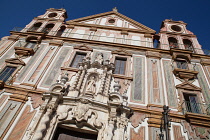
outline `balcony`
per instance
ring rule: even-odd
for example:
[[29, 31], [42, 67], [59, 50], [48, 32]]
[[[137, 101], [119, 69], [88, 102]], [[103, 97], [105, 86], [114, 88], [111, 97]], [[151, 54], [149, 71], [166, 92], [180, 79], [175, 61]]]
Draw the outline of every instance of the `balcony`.
[[15, 54], [19, 55], [20, 56], [28, 56], [33, 55], [38, 48], [36, 43], [32, 42], [23, 42], [19, 41], [14, 48], [15, 50]]
[[197, 102], [184, 101], [181, 105], [182, 111], [186, 118], [190, 123], [190, 124], [203, 126], [206, 127], [210, 127], [210, 104], [196, 103]]
[[201, 103], [192, 102], [188, 101], [184, 101], [182, 104], [182, 108], [183, 114], [190, 113], [202, 114], [206, 115], [210, 115], [210, 103], [209, 105]]

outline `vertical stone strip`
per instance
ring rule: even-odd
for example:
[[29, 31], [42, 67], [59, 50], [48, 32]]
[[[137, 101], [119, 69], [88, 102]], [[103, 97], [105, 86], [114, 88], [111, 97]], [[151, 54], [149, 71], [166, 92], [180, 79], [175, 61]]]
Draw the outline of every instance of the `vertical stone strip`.
[[206, 75], [209, 82], [210, 84], [210, 66], [203, 66], [204, 71]]
[[185, 138], [183, 135], [182, 137], [181, 128], [180, 126], [173, 125], [173, 126], [174, 140], [185, 140]]
[[46, 52], [47, 53], [43, 54], [42, 58], [39, 59], [39, 63], [37, 63], [36, 68], [35, 66], [33, 72], [31, 72], [31, 73], [28, 77], [26, 82], [30, 82], [28, 83], [33, 84], [36, 82], [44, 68], [46, 67], [47, 63], [50, 59], [52, 57], [53, 51], [51, 48], [47, 48]]
[[0, 99], [0, 106], [2, 106], [4, 102], [5, 102], [8, 97], [8, 95], [2, 95]]
[[8, 140], [21, 140], [27, 128], [33, 117], [36, 112], [37, 111], [34, 111], [30, 112], [30, 107], [31, 106], [27, 105], [18, 122], [8, 138]]
[[196, 65], [195, 68], [195, 70], [199, 72], [197, 76], [200, 86], [202, 89], [202, 91], [205, 101], [208, 101], [206, 102], [210, 101], [210, 97], [209, 88], [207, 84], [207, 82], [201, 67], [200, 65]]
[[150, 127], [149, 128], [149, 133], [148, 131], [149, 135], [149, 140], [160, 140], [159, 133], [160, 135], [160, 128]]
[[2, 137], [2, 135], [8, 126], [14, 118], [17, 112], [21, 105], [21, 102], [11, 101], [12, 100], [8, 101], [4, 108], [3, 109], [0, 113], [0, 140]]
[[1, 69], [2, 67], [5, 63], [5, 60], [11, 57], [15, 52], [14, 47], [12, 47], [1, 57], [0, 58], [0, 65]]
[[144, 102], [145, 86], [144, 80], [145, 78], [145, 64], [144, 59], [145, 58], [141, 57], [134, 56], [133, 59], [134, 63], [133, 61], [133, 68], [134, 72], [133, 76], [134, 80], [133, 78], [132, 93], [132, 100], [137, 102], [142, 103]]
[[16, 83], [17, 82], [22, 82], [22, 81], [28, 73], [35, 63], [39, 58], [41, 54], [44, 50], [46, 48], [45, 45], [42, 44], [39, 49], [38, 49], [34, 55], [35, 56], [32, 56], [28, 63], [26, 65], [17, 77]]
[[44, 80], [41, 85], [42, 86], [47, 88], [51, 87], [49, 86], [53, 84], [51, 83], [55, 83], [59, 75], [61, 70], [60, 69], [61, 66], [65, 60], [66, 56], [67, 58], [70, 51], [72, 49], [68, 47], [63, 47], [65, 48], [62, 48], [60, 52], [59, 51], [57, 58], [56, 56], [55, 60], [49, 68], [49, 72], [48, 70], [47, 75], [45, 75]]
[[176, 108], [178, 104], [177, 103], [176, 91], [175, 86], [173, 75], [172, 71], [173, 71], [171, 66], [171, 62], [167, 60], [163, 60], [163, 64], [165, 76], [166, 89], [168, 97], [168, 102], [170, 107], [174, 107]]
[[149, 103], [153, 104], [157, 104], [162, 105], [163, 99], [162, 100], [163, 95], [162, 90], [162, 86], [160, 78], [160, 72], [159, 67], [158, 63], [159, 65], [159, 60], [153, 59], [149, 59], [148, 62], [148, 85], [149, 99]]

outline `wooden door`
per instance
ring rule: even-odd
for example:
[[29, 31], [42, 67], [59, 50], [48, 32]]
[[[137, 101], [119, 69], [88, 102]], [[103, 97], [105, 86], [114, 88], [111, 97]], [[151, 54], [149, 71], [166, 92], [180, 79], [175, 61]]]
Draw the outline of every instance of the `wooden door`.
[[70, 130], [62, 128], [58, 128], [55, 135], [53, 140], [97, 140], [97, 136], [96, 134], [84, 133]]

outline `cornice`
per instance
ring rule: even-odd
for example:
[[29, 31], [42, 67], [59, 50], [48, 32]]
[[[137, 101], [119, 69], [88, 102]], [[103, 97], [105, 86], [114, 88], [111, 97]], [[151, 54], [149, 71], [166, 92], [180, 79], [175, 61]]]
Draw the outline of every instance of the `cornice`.
[[62, 70], [70, 71], [77, 72], [80, 70], [78, 68], [68, 67], [61, 67], [61, 71]]
[[[169, 113], [169, 115], [172, 120], [172, 121], [176, 122], [180, 122], [181, 120], [185, 120], [190, 122], [190, 124], [197, 125], [205, 127], [210, 127], [210, 117], [209, 115], [205, 115], [196, 113], [192, 113], [188, 112], [184, 115], [178, 114], [171, 112], [173, 113]], [[131, 108], [135, 113], [135, 111], [137, 112], [146, 113], [148, 118], [149, 118], [149, 125], [150, 127], [154, 126], [155, 127], [159, 127], [160, 125], [160, 120], [158, 116], [161, 116], [162, 114], [162, 112], [160, 111], [148, 109], [146, 108], [134, 107], [131, 105], [128, 106]]]
[[49, 18], [45, 18], [35, 17], [34, 19], [38, 21], [38, 22], [41, 21], [54, 21], [59, 22], [57, 21], [63, 22], [63, 20], [59, 19]]
[[[96, 45], [100, 45], [101, 48], [104, 44], [105, 45], [113, 47], [117, 47], [125, 49], [130, 49], [136, 51], [140, 51], [138, 50], [144, 51], [161, 52], [159, 53], [171, 54], [171, 51], [169, 50], [167, 50], [155, 48], [146, 47], [142, 46], [138, 46], [125, 44], [115, 43], [99, 41], [93, 40], [81, 39], [66, 37], [60, 37], [49, 35], [47, 35], [43, 37], [43, 40], [50, 40], [52, 39], [61, 40], [65, 42], [75, 42], [83, 44], [87, 44], [87, 43]], [[206, 55], [200, 54], [191, 53], [191, 57], [199, 59], [203, 58], [204, 59], [210, 59], [210, 56]], [[15, 35], [19, 35], [19, 37], [25, 37], [32, 33], [24, 32], [17, 32], [11, 31], [10, 33]], [[185, 53], [190, 51], [186, 50], [179, 49], [179, 51], [183, 52]]]
[[186, 34], [173, 32], [163, 31], [158, 32], [160, 33], [164, 33], [170, 35], [177, 35], [189, 37], [196, 37], [196, 35], [190, 34]]
[[122, 79], [133, 80], [133, 77], [131, 77], [123, 75], [117, 74], [113, 74], [113, 77], [116, 78]]
[[4, 85], [5, 90], [11, 90], [16, 91], [27, 92], [39, 94], [42, 94], [46, 91], [37, 90], [29, 89], [17, 86], [11, 85]]

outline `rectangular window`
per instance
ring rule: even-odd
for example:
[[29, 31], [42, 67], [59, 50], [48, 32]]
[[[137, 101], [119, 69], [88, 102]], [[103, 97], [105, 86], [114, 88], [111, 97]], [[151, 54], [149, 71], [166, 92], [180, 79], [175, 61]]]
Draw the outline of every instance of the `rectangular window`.
[[34, 42], [28, 42], [25, 46], [25, 48], [29, 48], [33, 49], [35, 47], [36, 43]]
[[182, 69], [188, 69], [188, 62], [187, 64], [186, 60], [176, 60], [177, 68]]
[[125, 58], [116, 57], [115, 62], [115, 72], [113, 73], [117, 74], [121, 74], [124, 75], [125, 74], [126, 64], [127, 59]]
[[6, 66], [8, 67], [3, 68], [5, 69], [0, 73], [0, 80], [6, 82], [16, 69], [16, 67]]
[[202, 111], [201, 108], [201, 107], [197, 101], [197, 96], [192, 94], [184, 94], [185, 104], [187, 111], [188, 112], [196, 113], [200, 113]]
[[86, 57], [86, 53], [82, 53], [78, 52], [75, 54], [75, 56], [70, 66], [70, 67], [79, 68], [79, 62], [83, 62], [81, 61]]

